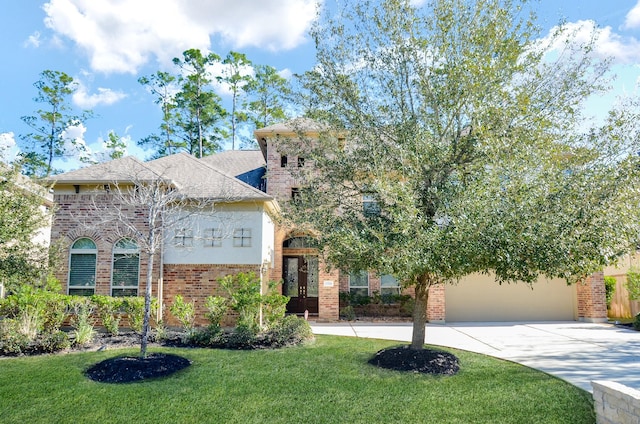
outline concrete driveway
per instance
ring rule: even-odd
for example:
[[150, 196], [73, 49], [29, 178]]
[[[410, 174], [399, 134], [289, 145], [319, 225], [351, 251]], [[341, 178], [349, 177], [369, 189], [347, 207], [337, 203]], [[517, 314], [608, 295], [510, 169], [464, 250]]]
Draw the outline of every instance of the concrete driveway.
[[[591, 392], [591, 380], [610, 380], [640, 390], [640, 332], [607, 324], [599, 324], [576, 322], [517, 322], [513, 323], [474, 323], [428, 324], [426, 330], [426, 340], [428, 344], [444, 346], [485, 354], [519, 363], [551, 374]], [[311, 323], [314, 334], [327, 334], [404, 341], [410, 341], [412, 328], [410, 323], [342, 323]]]

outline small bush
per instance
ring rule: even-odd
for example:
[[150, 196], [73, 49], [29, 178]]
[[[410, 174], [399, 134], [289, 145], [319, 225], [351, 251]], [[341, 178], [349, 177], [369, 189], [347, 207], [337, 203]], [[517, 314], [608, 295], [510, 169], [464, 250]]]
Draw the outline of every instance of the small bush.
[[82, 346], [92, 341], [96, 333], [94, 328], [92, 316], [94, 307], [89, 298], [80, 297], [76, 297], [72, 302], [71, 306], [74, 313], [74, 316], [72, 320], [72, 324], [74, 328], [73, 334], [74, 336], [74, 343], [77, 345]]
[[638, 313], [635, 317], [634, 322], [633, 320], [633, 325], [634, 329], [640, 331], [640, 313]]
[[302, 343], [313, 338], [312, 330], [308, 322], [302, 318], [298, 317], [294, 315], [290, 315], [281, 320], [264, 334], [264, 338], [269, 347], [275, 348], [280, 347], [295, 345]]
[[185, 302], [181, 295], [176, 295], [172, 304], [169, 309], [171, 313], [175, 318], [179, 320], [184, 329], [189, 333], [192, 331], [194, 325], [195, 317], [195, 307], [193, 302]]
[[122, 298], [99, 295], [91, 295], [91, 301], [96, 305], [97, 313], [101, 321], [103, 326], [108, 333], [112, 335], [117, 335], [119, 331], [120, 315], [120, 311], [123, 306], [123, 302]]
[[226, 313], [229, 308], [228, 300], [226, 298], [219, 296], [209, 296], [206, 300], [205, 305], [208, 311], [204, 314], [209, 321], [212, 326], [220, 327], [223, 319]]
[[615, 277], [611, 276], [605, 276], [604, 279], [605, 289], [606, 303], [608, 308], [610, 307], [612, 299], [616, 289], [617, 281]]
[[144, 297], [127, 297], [123, 299], [123, 308], [126, 313], [128, 317], [129, 323], [130, 328], [135, 332], [141, 334], [144, 321], [144, 315], [145, 301]]
[[20, 355], [26, 351], [31, 340], [26, 336], [18, 331], [18, 323], [13, 319], [7, 318], [0, 321], [0, 352], [4, 355]]
[[349, 305], [340, 309], [339, 314], [340, 318], [350, 321], [354, 321], [356, 319], [356, 315], [353, 306]]
[[257, 333], [254, 326], [237, 325], [231, 334], [228, 334], [227, 347], [234, 349], [251, 349], [255, 348], [257, 341]]
[[188, 342], [193, 345], [201, 347], [217, 347], [224, 346], [227, 342], [225, 335], [221, 327], [212, 324], [210, 326], [193, 331], [189, 337]]
[[637, 267], [631, 267], [627, 273], [627, 280], [625, 285], [629, 293], [629, 298], [632, 300], [640, 300], [640, 269]]
[[66, 332], [61, 331], [57, 331], [52, 333], [44, 333], [39, 337], [38, 337], [34, 346], [35, 351], [37, 351], [33, 353], [51, 353], [66, 349], [70, 347], [70, 341], [68, 336]]

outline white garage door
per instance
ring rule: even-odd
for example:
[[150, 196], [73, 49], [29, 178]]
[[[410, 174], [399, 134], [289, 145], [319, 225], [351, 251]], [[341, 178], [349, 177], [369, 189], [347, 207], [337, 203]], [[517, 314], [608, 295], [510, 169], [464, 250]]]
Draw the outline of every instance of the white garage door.
[[475, 275], [466, 278], [457, 285], [448, 285], [445, 290], [446, 302], [446, 322], [475, 321], [534, 321], [573, 320], [577, 319], [577, 301], [575, 285], [569, 287], [564, 280], [547, 280], [543, 279], [531, 286], [523, 283], [499, 285], [491, 276]]

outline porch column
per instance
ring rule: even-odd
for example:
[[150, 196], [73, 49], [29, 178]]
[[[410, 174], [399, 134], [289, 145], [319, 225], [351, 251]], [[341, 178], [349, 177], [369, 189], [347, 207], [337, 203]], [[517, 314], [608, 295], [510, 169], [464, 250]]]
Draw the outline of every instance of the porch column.
[[578, 317], [579, 321], [590, 322], [607, 322], [607, 315], [606, 298], [604, 280], [604, 273], [601, 271], [593, 274], [581, 282], [577, 283], [578, 311]]

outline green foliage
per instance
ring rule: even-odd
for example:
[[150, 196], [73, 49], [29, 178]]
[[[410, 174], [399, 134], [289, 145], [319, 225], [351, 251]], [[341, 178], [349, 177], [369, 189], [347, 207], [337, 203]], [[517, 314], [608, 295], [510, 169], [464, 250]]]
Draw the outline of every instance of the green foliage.
[[112, 335], [117, 335], [119, 330], [120, 317], [120, 313], [123, 308], [124, 302], [122, 298], [99, 295], [93, 295], [91, 298], [92, 303], [96, 305], [97, 313], [105, 329]]
[[606, 301], [607, 306], [609, 307], [613, 298], [614, 293], [616, 288], [617, 282], [616, 278], [611, 276], [604, 276], [605, 291]]
[[172, 304], [169, 309], [171, 313], [175, 318], [179, 320], [185, 330], [189, 332], [193, 329], [195, 318], [195, 306], [193, 302], [185, 302], [181, 295], [176, 295]]
[[312, 330], [309, 324], [305, 319], [293, 315], [289, 315], [280, 320], [267, 331], [264, 333], [265, 344], [273, 348], [298, 345], [313, 339], [313, 335]]
[[288, 296], [281, 295], [275, 288], [281, 283], [271, 282], [270, 281], [268, 293], [262, 296], [263, 325], [267, 328], [269, 328], [280, 323], [285, 316], [286, 310], [286, 306], [289, 300]]
[[92, 304], [90, 299], [85, 297], [74, 297], [70, 304], [73, 315], [71, 320], [73, 328], [74, 344], [82, 346], [92, 341], [96, 333], [94, 328], [94, 324], [92, 316], [95, 306]]
[[[302, 139], [277, 139], [279, 153], [307, 157], [316, 167], [300, 167], [293, 172], [309, 187], [297, 200], [285, 206], [285, 217], [289, 224], [317, 234], [317, 247], [325, 250], [328, 263], [342, 269], [369, 269], [396, 276], [405, 286], [415, 287], [416, 306], [425, 309], [430, 285], [452, 283], [478, 271], [494, 275], [499, 282], [536, 282], [540, 276], [561, 277], [572, 283], [616, 261], [637, 236], [640, 210], [636, 206], [640, 123], [638, 101], [633, 99], [614, 107], [601, 126], [593, 126], [580, 114], [587, 99], [606, 90], [608, 63], [590, 54], [595, 37], [582, 44], [568, 28], [561, 25], [544, 46], [532, 16], [519, 11], [529, 2], [512, 0], [436, 0], [421, 8], [406, 0], [347, 2], [336, 11], [327, 5], [311, 31], [317, 47], [317, 67], [301, 77], [301, 104], [308, 107], [306, 115], [317, 121], [295, 120], [289, 125]], [[426, 314], [416, 314], [415, 329], [424, 328]], [[413, 347], [421, 347], [420, 333], [414, 331]], [[364, 200], [376, 207], [365, 210]], [[312, 139], [304, 133], [320, 133]]]
[[633, 326], [635, 330], [640, 331], [640, 313], [636, 315], [633, 322]]
[[144, 297], [124, 297], [123, 300], [123, 307], [128, 317], [129, 324], [131, 329], [137, 333], [141, 333], [143, 328], [145, 301]]
[[47, 190], [30, 179], [20, 175], [17, 169], [0, 164], [0, 282], [4, 284], [7, 293], [11, 293], [22, 285], [43, 286], [48, 276], [48, 254], [46, 246], [35, 244], [33, 238], [41, 228], [46, 228], [49, 213], [40, 209]]
[[629, 293], [629, 298], [632, 300], [636, 300], [640, 299], [640, 268], [633, 266], [629, 268], [627, 274], [627, 278], [625, 284], [625, 286]]
[[191, 332], [188, 336], [187, 342], [196, 346], [205, 347], [217, 347], [226, 345], [226, 336], [220, 326], [212, 324], [206, 327], [197, 329]]
[[238, 313], [237, 327], [240, 327], [255, 334], [259, 331], [259, 315], [261, 302], [260, 287], [261, 282], [255, 273], [237, 273], [239, 274], [225, 276], [219, 280], [220, 286], [226, 291], [229, 296], [229, 305], [232, 310]]
[[40, 79], [34, 85], [38, 91], [35, 101], [44, 105], [44, 109], [38, 109], [33, 116], [25, 116], [21, 118], [32, 130], [33, 132], [19, 136], [23, 142], [21, 160], [23, 168], [27, 175], [34, 175], [47, 177], [55, 172], [52, 161], [68, 153], [69, 146], [73, 146], [81, 156], [86, 152], [86, 147], [69, 138], [65, 138], [65, 131], [70, 127], [80, 125], [92, 115], [89, 111], [73, 114], [69, 100], [79, 86], [72, 77], [60, 71], [45, 70], [40, 75]]
[[219, 296], [208, 296], [205, 302], [205, 306], [207, 309], [205, 316], [209, 321], [211, 326], [219, 328], [224, 317], [229, 307], [227, 299], [223, 297]]
[[356, 318], [355, 310], [354, 310], [353, 306], [352, 307], [351, 305], [340, 308], [339, 313], [339, 317], [348, 321], [354, 321]]

